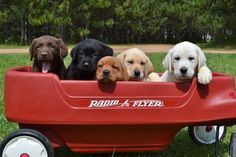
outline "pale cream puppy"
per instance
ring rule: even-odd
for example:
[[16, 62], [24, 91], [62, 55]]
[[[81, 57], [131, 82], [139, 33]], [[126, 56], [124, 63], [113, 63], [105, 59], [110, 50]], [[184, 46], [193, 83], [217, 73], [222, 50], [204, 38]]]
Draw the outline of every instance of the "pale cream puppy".
[[190, 80], [195, 76], [197, 76], [198, 80], [198, 82], [205, 85], [209, 83], [212, 79], [212, 74], [211, 70], [207, 67], [206, 62], [206, 58], [203, 52], [200, 48], [200, 47], [190, 42], [186, 41], [185, 41], [175, 45], [174, 47], [169, 50], [163, 62], [163, 64], [166, 70], [161, 77], [160, 81], [165, 82], [185, 82]]
[[125, 67], [127, 70], [129, 78], [129, 80], [134, 81], [159, 81], [160, 78], [159, 75], [153, 72], [154, 70], [153, 66], [150, 60], [146, 54], [145, 53], [145, 52], [137, 48], [130, 48], [120, 53], [117, 57]]

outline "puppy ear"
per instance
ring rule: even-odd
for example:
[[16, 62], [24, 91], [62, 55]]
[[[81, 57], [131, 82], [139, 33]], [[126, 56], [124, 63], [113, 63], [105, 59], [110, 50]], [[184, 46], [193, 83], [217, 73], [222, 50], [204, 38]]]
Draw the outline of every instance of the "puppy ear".
[[70, 52], [71, 58], [72, 58], [72, 62], [75, 62], [76, 58], [75, 50], [75, 46]]
[[105, 53], [105, 56], [113, 56], [113, 49], [106, 45], [102, 42], [99, 41], [99, 43], [102, 47]]
[[197, 46], [198, 60], [198, 70], [203, 66], [206, 64], [206, 59], [205, 55], [201, 49], [201, 48]]
[[126, 68], [119, 59], [118, 60], [120, 63], [123, 76], [123, 80], [126, 81], [130, 80], [129, 79], [129, 76]]
[[172, 72], [172, 64], [171, 60], [172, 50], [170, 49], [165, 57], [163, 61], [164, 68], [170, 72]]
[[62, 39], [58, 39], [57, 41], [58, 41], [60, 52], [60, 56], [62, 59], [67, 56], [68, 52], [68, 49], [66, 45]]
[[145, 71], [145, 76], [149, 76], [147, 75], [154, 71], [154, 68], [152, 63], [150, 59], [148, 59], [150, 58], [146, 56], [146, 60]]
[[115, 57], [123, 64], [121, 65], [124, 65], [124, 61], [126, 56], [126, 53], [125, 52], [121, 52], [120, 54]]
[[[128, 70], [124, 69], [123, 74], [124, 78], [123, 79], [124, 81], [128, 81], [129, 80], [129, 76], [127, 71]], [[125, 68], [124, 65], [123, 67]]]
[[33, 52], [34, 54], [34, 47], [37, 41], [37, 39], [34, 39], [31, 44], [29, 49], [30, 59], [31, 60], [32, 60], [34, 56]]
[[113, 56], [113, 49], [105, 45], [103, 46], [105, 51], [106, 56]]

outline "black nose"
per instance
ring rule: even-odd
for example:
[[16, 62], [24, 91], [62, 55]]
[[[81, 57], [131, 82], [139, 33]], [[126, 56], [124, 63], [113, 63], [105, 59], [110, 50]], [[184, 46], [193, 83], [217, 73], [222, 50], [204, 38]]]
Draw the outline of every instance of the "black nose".
[[84, 67], [89, 67], [89, 63], [87, 62], [85, 62], [84, 65]]
[[104, 76], [108, 76], [110, 72], [109, 70], [105, 69], [103, 72]]
[[139, 70], [135, 70], [134, 73], [135, 77], [139, 77], [140, 75], [140, 71]]
[[180, 70], [180, 71], [182, 74], [186, 74], [188, 69], [186, 67], [182, 67]]

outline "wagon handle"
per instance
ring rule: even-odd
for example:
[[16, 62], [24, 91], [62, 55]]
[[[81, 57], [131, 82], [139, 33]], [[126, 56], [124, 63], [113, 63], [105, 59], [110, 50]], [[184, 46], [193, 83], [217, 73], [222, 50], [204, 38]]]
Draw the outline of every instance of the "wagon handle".
[[220, 126], [218, 125], [217, 124], [216, 130], [216, 134], [215, 139], [216, 137], [215, 148], [215, 156], [218, 157], [219, 157], [219, 130]]

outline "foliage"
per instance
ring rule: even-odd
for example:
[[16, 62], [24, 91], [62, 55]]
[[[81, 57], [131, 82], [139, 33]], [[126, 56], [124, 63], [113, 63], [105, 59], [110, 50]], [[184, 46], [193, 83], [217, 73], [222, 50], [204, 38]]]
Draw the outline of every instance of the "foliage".
[[[70, 22], [70, 18], [67, 13], [68, 13], [69, 7], [69, 2], [67, 1], [60, 3], [58, 1], [53, 3], [54, 2], [49, 3], [49, 5], [47, 1], [32, 1], [29, 5], [30, 12], [29, 16], [29, 20], [32, 25], [46, 25], [44, 24], [60, 25], [69, 24]], [[45, 10], [41, 9], [43, 8], [48, 8]], [[39, 6], [41, 7], [38, 7]]]
[[15, 0], [10, 1], [4, 0], [0, 0], [0, 29], [3, 30], [0, 34], [0, 43], [9, 43], [10, 41], [24, 44], [28, 43], [34, 38], [43, 34], [49, 34], [62, 37], [67, 42], [77, 42], [82, 39], [89, 37], [96, 38], [105, 42], [114, 43], [132, 43], [177, 42], [187, 40], [194, 42], [205, 42], [209, 40], [222, 43], [226, 40], [234, 39], [236, 35], [236, 11], [235, 13], [236, 4], [236, 0], [172, 0], [168, 1], [162, 0], [149, 0], [145, 1], [135, 0], [89, 0], [85, 1], [67, 0], [23, 0], [19, 1]]

